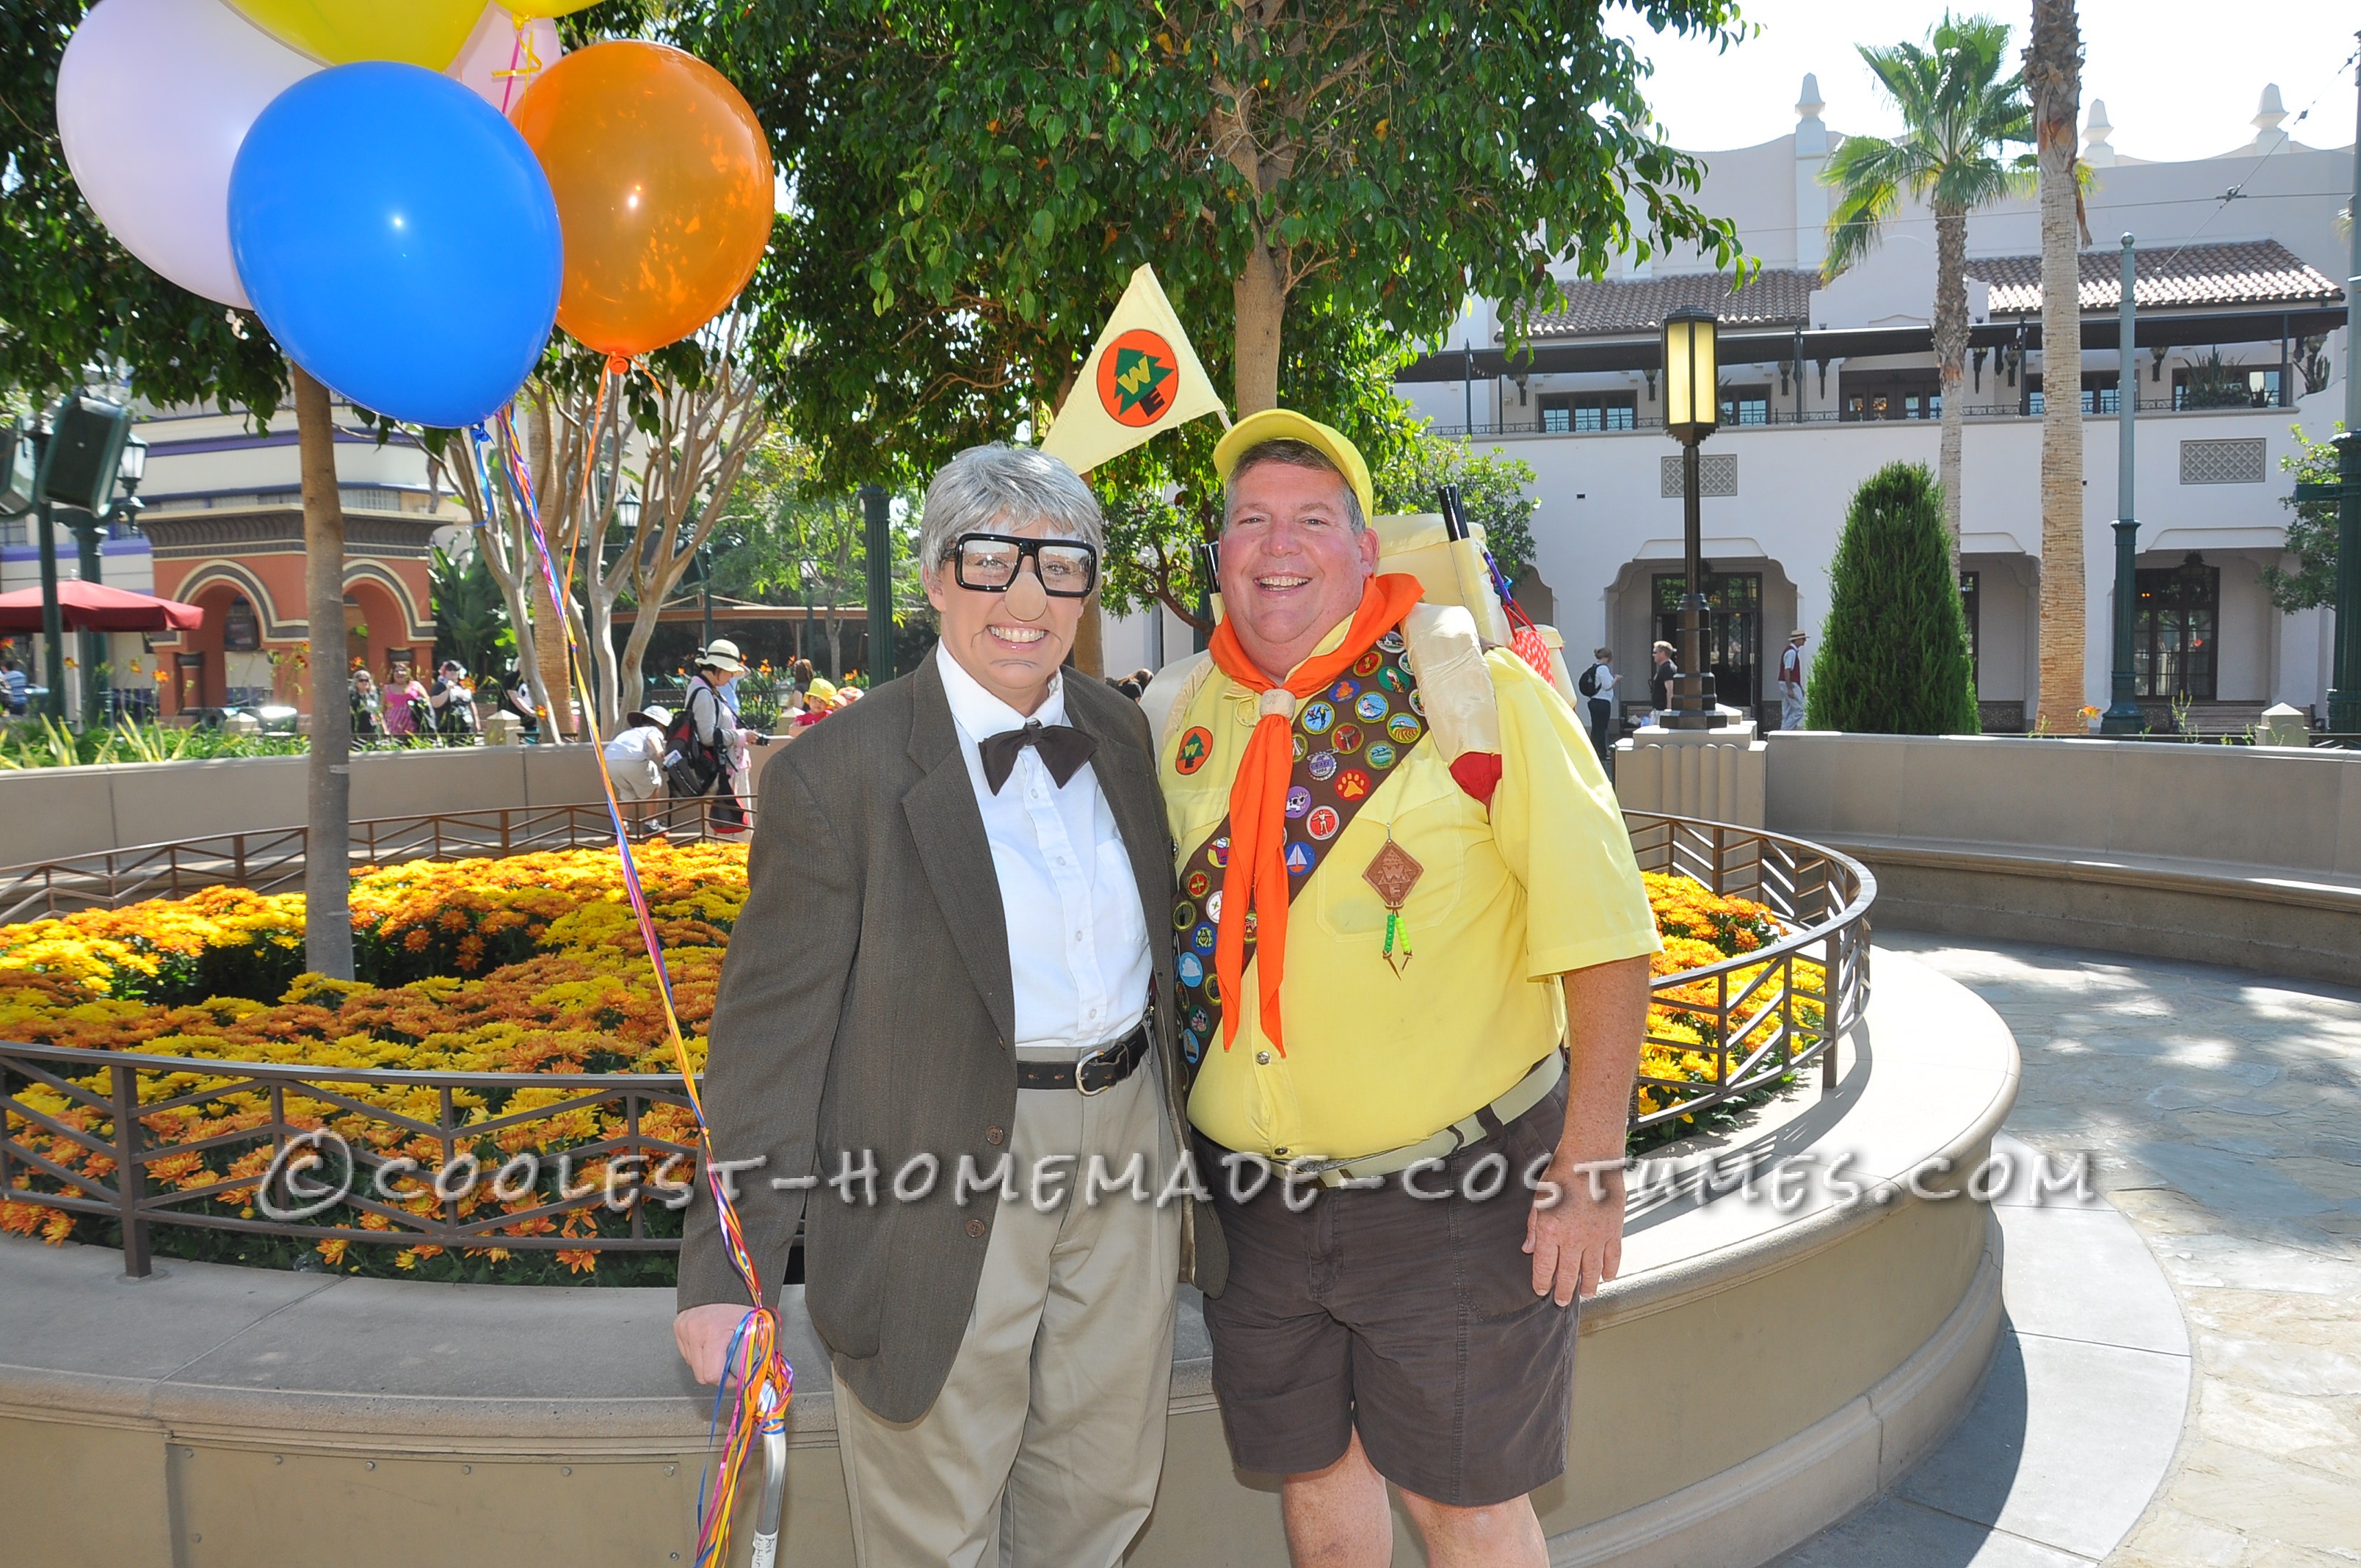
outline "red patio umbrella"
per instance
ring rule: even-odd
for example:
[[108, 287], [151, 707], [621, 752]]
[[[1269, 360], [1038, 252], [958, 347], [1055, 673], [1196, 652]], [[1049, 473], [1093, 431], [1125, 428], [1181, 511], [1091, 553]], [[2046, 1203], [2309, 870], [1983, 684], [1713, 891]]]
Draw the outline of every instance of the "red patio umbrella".
[[[64, 580], [56, 585], [65, 630], [130, 631], [192, 630], [202, 627], [204, 613], [199, 607], [150, 595], [78, 580]], [[0, 632], [38, 632], [42, 630], [42, 592], [38, 587], [0, 595]]]

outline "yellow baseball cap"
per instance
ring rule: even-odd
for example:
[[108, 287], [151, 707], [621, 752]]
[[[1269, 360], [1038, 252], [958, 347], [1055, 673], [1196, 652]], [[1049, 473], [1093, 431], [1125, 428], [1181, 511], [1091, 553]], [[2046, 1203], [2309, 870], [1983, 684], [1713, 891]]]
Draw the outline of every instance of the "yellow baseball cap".
[[1242, 418], [1226, 433], [1215, 448], [1213, 461], [1218, 477], [1226, 484], [1237, 461], [1253, 448], [1271, 441], [1290, 440], [1305, 443], [1329, 458], [1345, 477], [1358, 501], [1365, 521], [1376, 518], [1372, 484], [1367, 464], [1356, 445], [1334, 428], [1291, 411], [1271, 408]]

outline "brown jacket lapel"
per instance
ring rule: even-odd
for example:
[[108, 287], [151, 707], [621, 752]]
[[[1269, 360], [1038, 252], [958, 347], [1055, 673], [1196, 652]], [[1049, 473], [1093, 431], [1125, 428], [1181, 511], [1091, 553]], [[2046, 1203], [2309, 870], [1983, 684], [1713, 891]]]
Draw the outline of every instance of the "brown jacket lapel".
[[913, 713], [907, 754], [927, 774], [901, 799], [918, 857], [950, 931], [1006, 1047], [1015, 1034], [1013, 981], [1003, 905], [986, 834], [935, 659], [929, 655], [913, 674]]

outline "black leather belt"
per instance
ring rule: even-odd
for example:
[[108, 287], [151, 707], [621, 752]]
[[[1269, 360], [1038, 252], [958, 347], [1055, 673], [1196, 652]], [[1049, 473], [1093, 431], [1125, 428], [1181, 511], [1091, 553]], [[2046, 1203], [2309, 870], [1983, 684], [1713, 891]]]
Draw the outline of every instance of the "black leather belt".
[[1032, 1090], [1077, 1090], [1085, 1096], [1102, 1093], [1125, 1080], [1148, 1057], [1151, 1035], [1146, 1021], [1125, 1039], [1097, 1047], [1071, 1060], [1046, 1061], [1017, 1060], [1016, 1065], [1018, 1088]]

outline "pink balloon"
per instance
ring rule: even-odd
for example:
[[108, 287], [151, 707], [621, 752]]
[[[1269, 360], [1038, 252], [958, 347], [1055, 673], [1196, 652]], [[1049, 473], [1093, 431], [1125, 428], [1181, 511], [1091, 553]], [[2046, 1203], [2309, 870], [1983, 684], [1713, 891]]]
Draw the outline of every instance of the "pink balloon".
[[103, 0], [85, 16], [62, 55], [56, 82], [58, 122], [69, 166], [89, 206], [126, 248], [162, 276], [198, 294], [241, 308], [250, 305], [232, 259], [227, 214], [230, 170], [248, 128], [278, 93], [320, 68], [215, 0]]
[[555, 21], [545, 16], [535, 17], [520, 27], [511, 12], [497, 3], [489, 5], [446, 74], [463, 82], [504, 115], [511, 111], [535, 80], [565, 53]]

